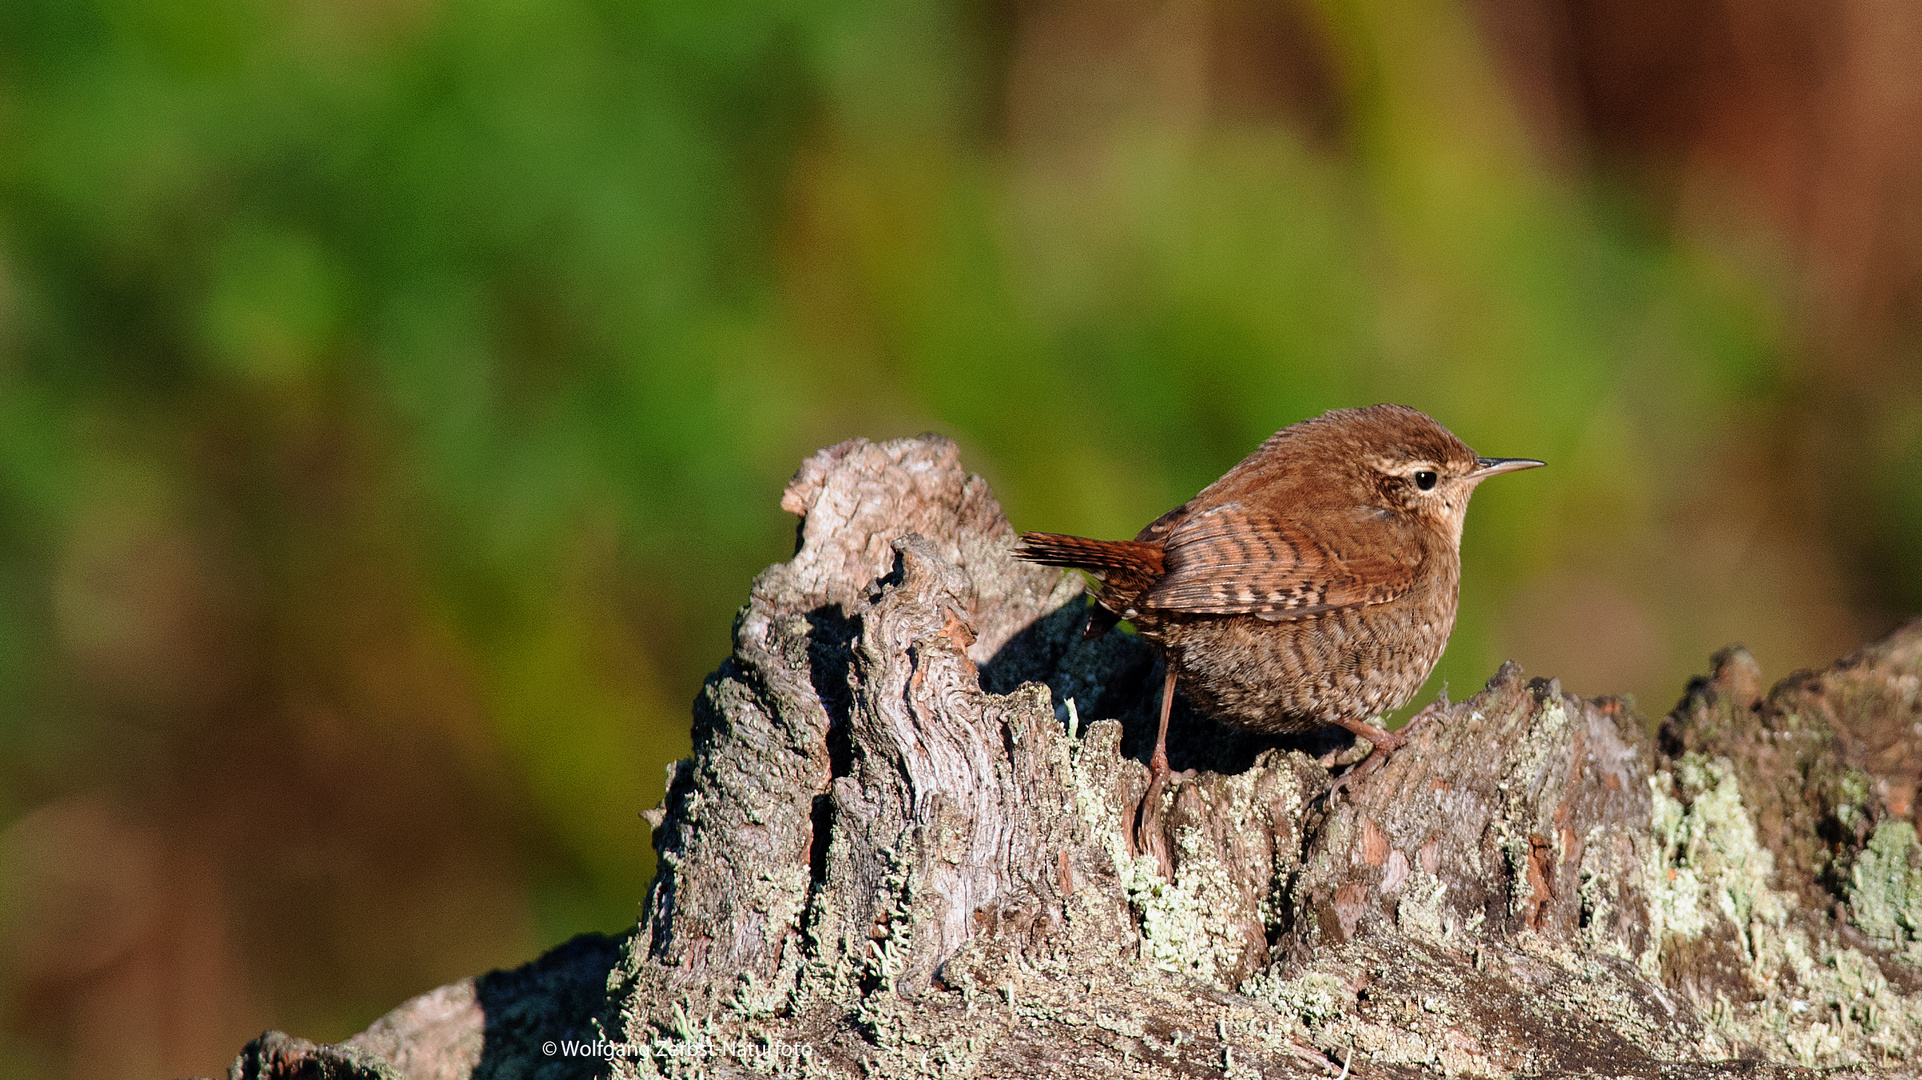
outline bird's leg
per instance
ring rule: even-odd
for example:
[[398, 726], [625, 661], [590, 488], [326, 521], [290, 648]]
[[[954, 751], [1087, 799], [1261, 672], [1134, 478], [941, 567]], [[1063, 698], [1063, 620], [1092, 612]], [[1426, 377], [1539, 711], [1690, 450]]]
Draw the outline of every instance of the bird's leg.
[[1386, 755], [1401, 747], [1407, 740], [1402, 734], [1390, 731], [1384, 727], [1344, 716], [1337, 719], [1336, 723], [1369, 742], [1375, 747], [1374, 753]]
[[1161, 826], [1161, 794], [1171, 772], [1166, 751], [1166, 741], [1175, 683], [1175, 673], [1171, 664], [1165, 664], [1166, 672], [1160, 712], [1157, 740], [1150, 763], [1151, 779], [1137, 812], [1136, 839], [1137, 849], [1154, 856], [1161, 869], [1164, 878], [1173, 881], [1172, 863]]
[[1336, 719], [1336, 723], [1371, 743], [1373, 748], [1368, 757], [1336, 779], [1328, 792], [1331, 797], [1337, 792], [1357, 782], [1380, 767], [1394, 751], [1402, 747], [1407, 741], [1406, 736], [1366, 722], [1344, 716]]
[[1175, 685], [1175, 674], [1171, 666], [1166, 671], [1159, 717], [1157, 740], [1151, 761], [1154, 784], [1164, 783], [1171, 772], [1166, 750], [1166, 742]]

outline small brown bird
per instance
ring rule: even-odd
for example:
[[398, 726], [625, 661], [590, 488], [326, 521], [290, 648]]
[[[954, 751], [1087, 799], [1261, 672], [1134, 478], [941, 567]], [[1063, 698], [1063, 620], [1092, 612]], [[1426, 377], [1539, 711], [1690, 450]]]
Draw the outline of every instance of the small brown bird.
[[1404, 406], [1386, 404], [1335, 411], [1284, 428], [1200, 494], [1151, 523], [1133, 541], [1104, 541], [1050, 533], [1025, 533], [1016, 554], [1025, 560], [1086, 570], [1101, 582], [1086, 633], [1098, 637], [1124, 618], [1164, 653], [1166, 674], [1146, 812], [1167, 778], [1166, 734], [1174, 686], [1179, 681], [1195, 704], [1224, 721], [1267, 733], [1293, 733], [1338, 724], [1375, 744], [1375, 758], [1403, 743], [1402, 737], [1365, 721], [1408, 703], [1432, 671], [1453, 628], [1460, 575], [1459, 548], [1467, 502], [1478, 484], [1492, 475], [1544, 465], [1529, 458], [1482, 458], [1433, 418]]

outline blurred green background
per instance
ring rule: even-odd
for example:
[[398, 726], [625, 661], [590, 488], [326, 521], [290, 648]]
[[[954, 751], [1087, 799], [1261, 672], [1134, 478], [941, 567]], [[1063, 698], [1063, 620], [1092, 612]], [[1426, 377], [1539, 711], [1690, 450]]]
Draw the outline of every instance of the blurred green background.
[[1195, 492], [1279, 427], [1331, 407], [1394, 400], [1430, 411], [1485, 454], [1541, 456], [1552, 467], [1487, 486], [1469, 517], [1462, 619], [1438, 678], [1462, 697], [1509, 657], [1582, 693], [1628, 691], [1660, 713], [1726, 641], [1746, 641], [1772, 676], [1825, 663], [1922, 606], [1922, 19], [1908, 6], [1789, 1], [1683, 6], [1644, 0], [1258, 0], [650, 3], [601, 0], [10, 0], [0, 7], [0, 1075], [109, 1078], [216, 1072], [264, 1026], [338, 1040], [413, 993], [633, 919], [653, 861], [643, 823], [753, 574], [791, 550], [781, 486], [807, 453], [852, 435], [952, 434], [1021, 527], [1121, 537]]

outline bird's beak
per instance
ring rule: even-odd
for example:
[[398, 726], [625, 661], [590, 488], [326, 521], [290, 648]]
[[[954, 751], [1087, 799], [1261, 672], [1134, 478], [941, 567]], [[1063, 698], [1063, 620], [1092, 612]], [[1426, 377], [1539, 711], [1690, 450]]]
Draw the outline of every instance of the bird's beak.
[[1479, 468], [1467, 475], [1468, 479], [1479, 481], [1498, 474], [1528, 469], [1542, 466], [1546, 463], [1540, 460], [1521, 458], [1494, 458], [1482, 457], [1477, 459]]

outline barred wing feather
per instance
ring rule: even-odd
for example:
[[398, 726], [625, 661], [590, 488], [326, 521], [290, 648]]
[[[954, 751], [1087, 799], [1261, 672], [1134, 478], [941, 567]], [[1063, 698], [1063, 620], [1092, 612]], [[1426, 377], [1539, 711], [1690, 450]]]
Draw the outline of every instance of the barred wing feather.
[[1143, 599], [1146, 605], [1163, 610], [1207, 614], [1254, 614], [1273, 619], [1291, 619], [1394, 600], [1409, 589], [1424, 558], [1414, 524], [1372, 514], [1340, 524], [1339, 533], [1301, 521], [1252, 512], [1236, 501], [1207, 509], [1176, 525], [1168, 534], [1164, 574]]

